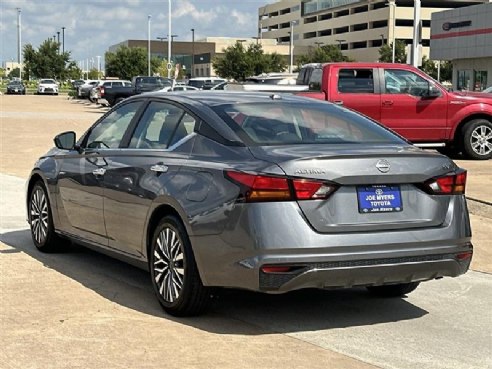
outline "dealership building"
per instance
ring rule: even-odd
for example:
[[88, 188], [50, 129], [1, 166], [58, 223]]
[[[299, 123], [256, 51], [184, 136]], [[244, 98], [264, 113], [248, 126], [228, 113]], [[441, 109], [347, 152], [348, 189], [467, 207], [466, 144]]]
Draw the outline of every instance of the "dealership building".
[[[281, 43], [290, 43], [292, 33], [295, 54], [302, 52], [298, 46], [318, 46], [332, 44], [340, 46], [344, 54], [357, 61], [373, 62], [379, 60], [379, 49], [383, 44], [392, 43], [394, 39], [404, 41], [407, 45], [413, 43], [414, 0], [282, 0], [263, 6], [258, 9], [258, 37], [276, 39]], [[489, 0], [421, 0], [422, 35], [422, 54], [429, 56], [431, 17], [434, 13], [449, 9], [454, 9], [489, 2]]]
[[[172, 41], [171, 60], [174, 64], [178, 63], [183, 66], [189, 76], [198, 77], [203, 77], [216, 76], [213, 66], [213, 59], [217, 56], [221, 56], [226, 48], [234, 45], [240, 41], [246, 49], [251, 44], [261, 43], [263, 51], [270, 54], [274, 52], [282, 56], [288, 64], [290, 54], [289, 45], [283, 44], [278, 44], [277, 40], [273, 39], [241, 38], [221, 37], [207, 37], [202, 39], [194, 41]], [[151, 57], [168, 60], [168, 41], [152, 40], [150, 42]], [[148, 50], [148, 40], [126, 40], [109, 47], [108, 52], [115, 52], [122, 46], [133, 48], [138, 47]]]
[[431, 59], [438, 60], [450, 60], [453, 65], [453, 74], [452, 81], [454, 90], [463, 90], [480, 91], [492, 85], [492, 3], [479, 5], [436, 13], [432, 15], [431, 41]]

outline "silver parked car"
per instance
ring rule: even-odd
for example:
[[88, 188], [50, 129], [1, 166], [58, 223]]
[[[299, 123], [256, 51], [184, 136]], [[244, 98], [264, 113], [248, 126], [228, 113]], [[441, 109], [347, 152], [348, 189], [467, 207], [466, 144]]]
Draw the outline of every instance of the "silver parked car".
[[324, 288], [365, 286], [373, 293], [385, 296], [402, 296], [414, 290], [420, 282], [448, 276], [455, 277], [468, 271], [472, 255], [471, 232], [465, 197], [466, 172], [445, 156], [416, 148], [384, 127], [348, 109], [317, 100], [285, 95], [207, 91], [188, 93], [149, 93], [128, 98], [104, 115], [77, 141], [73, 132], [65, 132], [55, 138], [56, 146], [37, 162], [28, 181], [27, 206], [33, 242], [40, 251], [61, 250], [65, 240], [75, 241], [149, 269], [157, 299], [168, 313], [181, 316], [199, 314], [207, 303], [211, 287], [239, 288], [270, 293], [280, 293], [305, 288]]

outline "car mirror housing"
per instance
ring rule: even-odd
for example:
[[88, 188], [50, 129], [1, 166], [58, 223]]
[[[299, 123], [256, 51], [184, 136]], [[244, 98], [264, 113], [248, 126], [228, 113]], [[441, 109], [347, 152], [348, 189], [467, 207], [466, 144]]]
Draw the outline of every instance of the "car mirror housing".
[[60, 134], [55, 137], [54, 140], [55, 146], [60, 149], [66, 150], [70, 150], [74, 148], [76, 140], [76, 136], [75, 132], [71, 131], [67, 131]]
[[441, 96], [441, 93], [439, 89], [435, 86], [431, 84], [429, 87], [428, 93], [428, 97], [437, 97]]

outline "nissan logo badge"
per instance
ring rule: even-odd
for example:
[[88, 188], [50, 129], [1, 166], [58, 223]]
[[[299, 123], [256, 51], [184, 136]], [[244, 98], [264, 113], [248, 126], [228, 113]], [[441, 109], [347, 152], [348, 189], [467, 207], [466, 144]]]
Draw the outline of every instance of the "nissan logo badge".
[[390, 163], [386, 160], [382, 159], [384, 160], [380, 160], [376, 163], [376, 167], [380, 172], [384, 173], [387, 173], [390, 169]]

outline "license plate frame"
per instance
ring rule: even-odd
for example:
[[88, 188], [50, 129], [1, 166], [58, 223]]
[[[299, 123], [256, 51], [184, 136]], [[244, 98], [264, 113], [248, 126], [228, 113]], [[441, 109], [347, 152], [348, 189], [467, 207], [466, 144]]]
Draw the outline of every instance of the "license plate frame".
[[362, 214], [383, 213], [388, 213], [401, 212], [403, 209], [403, 204], [401, 196], [401, 190], [399, 185], [366, 185], [357, 187], [358, 212]]

